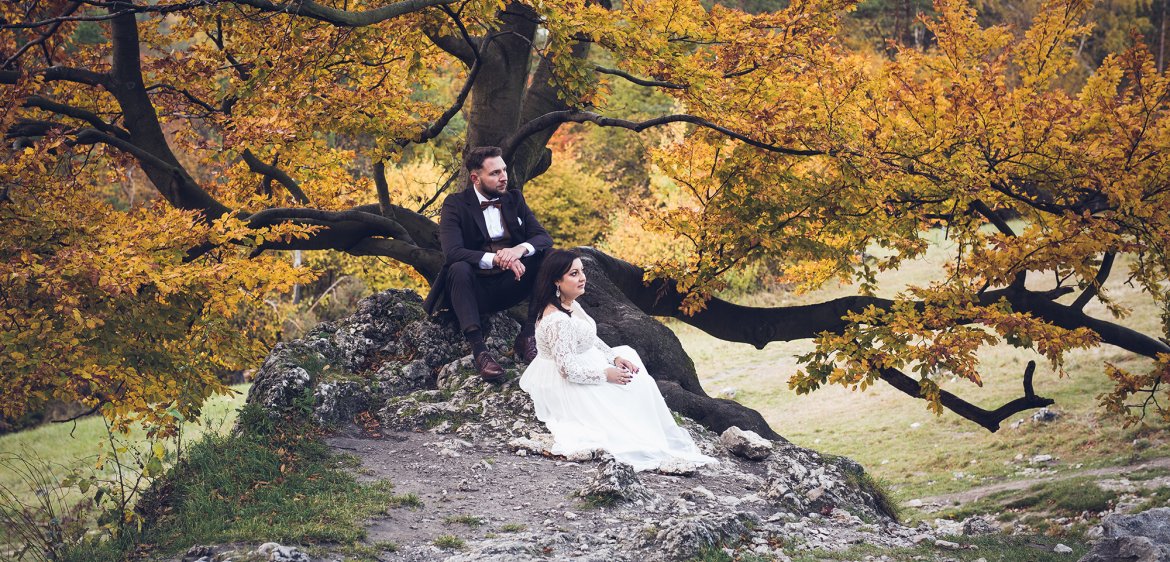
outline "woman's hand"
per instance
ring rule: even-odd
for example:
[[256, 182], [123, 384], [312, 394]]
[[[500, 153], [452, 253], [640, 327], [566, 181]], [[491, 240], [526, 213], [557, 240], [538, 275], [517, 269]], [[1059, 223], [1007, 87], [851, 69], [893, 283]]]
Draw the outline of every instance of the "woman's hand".
[[637, 365], [630, 361], [621, 357], [615, 357], [614, 361], [614, 365], [620, 369], [623, 369], [632, 373], [636, 373], [640, 371]]
[[633, 374], [627, 370], [621, 369], [617, 367], [608, 367], [605, 371], [607, 382], [622, 385], [628, 384], [632, 379]]

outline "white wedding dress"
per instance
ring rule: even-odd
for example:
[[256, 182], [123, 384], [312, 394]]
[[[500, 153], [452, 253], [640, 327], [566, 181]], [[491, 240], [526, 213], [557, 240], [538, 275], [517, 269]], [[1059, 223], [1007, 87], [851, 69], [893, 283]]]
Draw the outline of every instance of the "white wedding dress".
[[[536, 416], [546, 424], [555, 440], [551, 453], [565, 456], [602, 449], [639, 471], [663, 468], [694, 467], [717, 463], [716, 459], [702, 454], [686, 431], [677, 425], [654, 380], [650, 377], [636, 352], [628, 346], [610, 347], [597, 337], [595, 321], [574, 301], [571, 316], [560, 311], [549, 313], [540, 320], [536, 328], [538, 354], [522, 375], [519, 386], [533, 398]], [[639, 370], [626, 385], [607, 383], [605, 372], [617, 355], [636, 363]]]

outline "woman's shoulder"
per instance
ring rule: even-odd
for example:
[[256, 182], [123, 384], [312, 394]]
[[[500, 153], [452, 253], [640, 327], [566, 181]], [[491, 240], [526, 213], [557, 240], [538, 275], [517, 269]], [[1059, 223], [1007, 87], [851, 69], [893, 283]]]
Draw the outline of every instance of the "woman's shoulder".
[[554, 305], [550, 304], [543, 311], [539, 320], [540, 323], [545, 325], [559, 322], [571, 318], [571, 316], [564, 311], [555, 307]]

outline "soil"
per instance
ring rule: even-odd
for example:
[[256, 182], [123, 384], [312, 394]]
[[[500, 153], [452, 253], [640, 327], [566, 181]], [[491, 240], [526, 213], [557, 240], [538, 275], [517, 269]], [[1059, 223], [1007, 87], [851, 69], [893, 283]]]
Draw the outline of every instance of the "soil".
[[[659, 518], [681, 515], [669, 500], [637, 510], [591, 505], [575, 495], [593, 476], [598, 461], [571, 462], [513, 450], [488, 438], [475, 444], [452, 436], [423, 432], [382, 432], [377, 438], [364, 435], [355, 428], [329, 438], [327, 443], [339, 452], [360, 458], [359, 478], [367, 481], [384, 480], [393, 483], [395, 495], [416, 494], [422, 507], [393, 506], [367, 524], [368, 543], [393, 542], [400, 548], [383, 554], [380, 560], [427, 560], [444, 558], [434, 541], [440, 536], [451, 535], [470, 542], [514, 532], [556, 531], [596, 536], [616, 536], [646, 526], [646, 511], [654, 511]], [[640, 482], [661, 498], [689, 497], [713, 505], [730, 502], [759, 490], [763, 469], [758, 463], [728, 459], [688, 477], [646, 471], [638, 475]], [[469, 517], [479, 518], [483, 524], [460, 522]], [[730, 464], [740, 465], [734, 472]]]

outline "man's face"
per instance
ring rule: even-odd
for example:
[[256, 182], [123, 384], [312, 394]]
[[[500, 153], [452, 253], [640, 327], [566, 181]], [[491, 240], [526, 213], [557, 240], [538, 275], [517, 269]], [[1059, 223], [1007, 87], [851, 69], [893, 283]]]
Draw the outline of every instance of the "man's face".
[[472, 183], [481, 194], [490, 199], [496, 198], [502, 195], [507, 189], [507, 177], [506, 166], [502, 157], [491, 157], [485, 159], [481, 168], [471, 171], [469, 175]]

